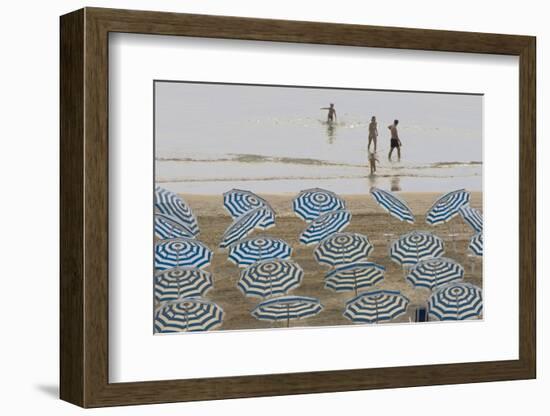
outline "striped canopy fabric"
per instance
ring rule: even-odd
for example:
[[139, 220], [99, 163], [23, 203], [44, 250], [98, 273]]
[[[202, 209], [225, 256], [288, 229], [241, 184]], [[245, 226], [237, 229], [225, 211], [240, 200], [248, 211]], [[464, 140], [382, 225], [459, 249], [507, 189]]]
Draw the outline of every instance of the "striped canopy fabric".
[[466, 190], [462, 189], [447, 193], [437, 199], [429, 210], [426, 216], [426, 222], [432, 225], [436, 225], [444, 223], [450, 220], [459, 213], [459, 208], [470, 203], [470, 194]]
[[315, 244], [335, 233], [342, 231], [350, 223], [352, 215], [350, 211], [346, 210], [340, 210], [326, 213], [322, 215], [310, 223], [300, 236], [300, 242], [306, 245]]
[[291, 260], [274, 259], [272, 260], [264, 260], [253, 264], [244, 269], [241, 273], [240, 279], [237, 285], [243, 294], [247, 296], [263, 298], [287, 294], [290, 290], [294, 289], [300, 285], [302, 281], [304, 272], [300, 266]]
[[431, 296], [428, 301], [428, 311], [430, 316], [440, 321], [451, 320], [459, 320], [476, 319], [482, 315], [483, 305], [482, 290], [478, 287], [472, 284], [463, 282], [453, 283], [443, 286], [436, 290]]
[[311, 188], [313, 189], [302, 190], [299, 194], [293, 201], [293, 209], [298, 216], [306, 221], [312, 221], [324, 214], [328, 212], [345, 209], [345, 202], [333, 192], [319, 188]]
[[175, 217], [166, 214], [156, 213], [154, 219], [154, 226], [155, 236], [161, 239], [167, 239], [183, 237], [188, 238], [194, 238], [195, 234], [190, 230]]
[[473, 208], [469, 206], [464, 206], [460, 207], [459, 211], [462, 217], [466, 223], [470, 225], [474, 232], [481, 232], [483, 229], [483, 220], [481, 212], [477, 209]]
[[398, 291], [384, 290], [375, 290], [373, 291], [365, 292], [358, 295], [346, 302], [345, 310], [343, 315], [354, 323], [365, 323], [369, 324], [390, 321], [398, 317], [406, 312], [410, 300]]
[[391, 245], [390, 250], [390, 256], [392, 260], [403, 266], [410, 266], [414, 265], [420, 261], [435, 257], [439, 257], [444, 254], [444, 244], [442, 239], [431, 233], [420, 231], [414, 231], [402, 236]]
[[224, 316], [224, 310], [216, 304], [207, 300], [199, 298], [183, 298], [178, 300], [164, 303], [155, 311], [154, 333], [190, 332], [195, 331], [207, 331], [215, 329], [221, 326]]
[[332, 267], [336, 267], [345, 264], [366, 260], [373, 249], [372, 245], [369, 241], [366, 235], [355, 233], [336, 233], [322, 240], [314, 251], [314, 256], [318, 262]]
[[330, 289], [336, 292], [344, 292], [353, 291], [357, 294], [358, 290], [371, 287], [383, 280], [385, 268], [383, 266], [370, 262], [353, 263], [336, 268], [327, 273], [325, 277], [325, 288]]
[[263, 301], [254, 308], [251, 313], [256, 319], [271, 321], [286, 321], [288, 328], [290, 325], [290, 320], [308, 318], [316, 315], [323, 310], [323, 306], [317, 298], [301, 296], [284, 296]]
[[432, 258], [418, 262], [410, 271], [406, 279], [414, 287], [422, 287], [433, 290], [441, 286], [452, 282], [461, 281], [464, 277], [464, 268], [458, 263], [452, 259], [440, 257], [441, 258]]
[[410, 223], [414, 223], [414, 217], [411, 210], [404, 201], [394, 194], [390, 192], [374, 187], [370, 188], [370, 193], [378, 204], [388, 213], [401, 221]]
[[213, 285], [213, 281], [211, 273], [200, 269], [187, 267], [183, 268], [179, 267], [165, 270], [157, 274], [154, 278], [154, 291], [156, 302], [164, 302], [173, 301], [181, 298], [196, 297], [203, 296]]
[[261, 260], [276, 259], [289, 259], [292, 253], [291, 247], [283, 239], [268, 237], [253, 237], [245, 239], [234, 244], [229, 247], [229, 252], [228, 256], [229, 260], [240, 267], [245, 267]]
[[472, 237], [469, 244], [469, 248], [471, 252], [478, 256], [483, 256], [483, 233], [479, 232]]
[[176, 267], [187, 267], [204, 268], [211, 264], [212, 251], [205, 245], [197, 240], [186, 238], [176, 238], [178, 239], [162, 240], [158, 241], [155, 246], [155, 268], [158, 270], [164, 270]]
[[236, 220], [228, 227], [223, 236], [220, 244], [220, 248], [225, 248], [247, 236], [255, 229], [259, 228], [264, 230], [273, 226], [275, 223], [274, 212], [267, 208], [257, 208], [243, 215]]
[[160, 213], [169, 215], [178, 219], [181, 224], [185, 225], [187, 229], [191, 231], [194, 236], [198, 235], [199, 229], [197, 221], [191, 209], [184, 200], [174, 193], [158, 186], [155, 189], [155, 210]]
[[265, 208], [273, 210], [267, 201], [250, 191], [246, 190], [233, 189], [223, 194], [224, 202], [224, 206], [231, 216], [235, 219], [249, 212], [258, 208]]

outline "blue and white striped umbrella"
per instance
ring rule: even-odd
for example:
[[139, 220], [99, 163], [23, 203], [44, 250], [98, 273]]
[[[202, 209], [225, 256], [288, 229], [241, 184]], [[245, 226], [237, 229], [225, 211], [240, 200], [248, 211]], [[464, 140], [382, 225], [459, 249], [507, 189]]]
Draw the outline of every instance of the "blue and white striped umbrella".
[[264, 237], [254, 237], [245, 239], [230, 246], [228, 256], [229, 260], [240, 267], [245, 267], [261, 260], [276, 259], [289, 259], [292, 253], [291, 247], [282, 239], [262, 236]]
[[464, 320], [477, 318], [482, 315], [483, 307], [482, 289], [472, 284], [463, 282], [451, 283], [443, 286], [436, 290], [431, 296], [428, 301], [428, 309], [429, 315], [441, 321], [448, 320]]
[[299, 194], [293, 201], [293, 208], [296, 214], [301, 218], [309, 222], [328, 212], [345, 209], [345, 201], [331, 191], [319, 188], [311, 188], [313, 189], [302, 190]]
[[401, 221], [404, 221], [410, 223], [414, 223], [414, 217], [411, 210], [404, 201], [394, 194], [390, 192], [374, 187], [370, 188], [370, 193], [378, 204], [388, 213]]
[[224, 206], [232, 217], [235, 219], [257, 208], [267, 208], [273, 210], [268, 202], [251, 191], [245, 190], [233, 189], [223, 194], [224, 200]]
[[224, 313], [223, 309], [216, 304], [207, 300], [199, 298], [183, 298], [178, 300], [164, 303], [159, 306], [155, 313], [155, 322], [154, 327], [155, 333], [189, 332], [196, 331], [208, 331], [218, 328], [223, 323]]
[[325, 288], [334, 290], [336, 292], [340, 292], [355, 291], [355, 294], [360, 289], [371, 287], [383, 280], [385, 268], [383, 266], [370, 262], [363, 262], [361, 263], [353, 263], [336, 268], [326, 274], [325, 279]]
[[163, 239], [167, 239], [183, 237], [188, 238], [194, 238], [195, 234], [190, 230], [175, 217], [166, 214], [156, 213], [154, 220], [154, 229], [156, 237]]
[[422, 287], [433, 290], [445, 284], [462, 280], [464, 277], [464, 269], [460, 264], [453, 260], [448, 258], [438, 257], [440, 258], [432, 258], [418, 262], [411, 270], [406, 279], [410, 283], [415, 287]]
[[271, 321], [286, 321], [289, 328], [291, 320], [308, 318], [316, 315], [322, 311], [323, 306], [317, 298], [301, 296], [285, 296], [283, 297], [275, 298], [264, 301], [259, 304], [252, 310], [251, 314], [257, 319]]
[[350, 233], [336, 233], [322, 240], [314, 251], [314, 256], [319, 263], [326, 264], [332, 267], [336, 267], [345, 264], [366, 260], [373, 249], [372, 245], [369, 241], [366, 235], [348, 232]]
[[186, 238], [179, 238], [175, 239], [158, 241], [155, 246], [155, 268], [158, 270], [164, 270], [176, 267], [191, 267], [202, 268], [207, 267], [210, 263], [212, 255], [212, 251], [205, 245], [197, 240]]
[[410, 266], [414, 265], [420, 261], [435, 257], [439, 257], [444, 254], [444, 244], [442, 239], [431, 233], [420, 231], [414, 231], [402, 236], [391, 245], [390, 250], [390, 256], [392, 260], [403, 266]]
[[483, 256], [483, 233], [479, 232], [472, 237], [469, 244], [469, 248], [471, 252], [478, 256]]
[[463, 189], [447, 193], [437, 199], [429, 210], [426, 216], [426, 222], [432, 225], [436, 225], [444, 223], [450, 220], [459, 213], [459, 208], [470, 203], [470, 193]]
[[253, 264], [249, 266], [241, 272], [240, 280], [237, 285], [244, 295], [249, 296], [263, 298], [273, 296], [284, 295], [301, 284], [304, 272], [302, 268], [291, 260], [271, 259], [273, 260], [264, 260]]
[[170, 215], [178, 219], [180, 223], [184, 225], [192, 232], [194, 236], [198, 235], [199, 229], [197, 221], [191, 209], [184, 200], [174, 193], [158, 186], [155, 189], [155, 209], [162, 214]]
[[350, 211], [346, 210], [341, 210], [337, 211], [329, 212], [319, 217], [310, 223], [300, 236], [300, 242], [307, 245], [315, 244], [335, 233], [342, 231], [350, 223], [352, 215]]
[[178, 267], [165, 270], [157, 274], [154, 279], [155, 284], [154, 287], [155, 299], [159, 302], [164, 302], [176, 300], [180, 298], [203, 296], [213, 285], [213, 281], [211, 273], [200, 269], [187, 267], [183, 268]]
[[464, 206], [460, 207], [459, 211], [462, 217], [466, 223], [470, 225], [472, 229], [476, 232], [481, 232], [483, 229], [483, 220], [481, 212], [477, 209], [473, 208], [469, 206]]
[[343, 316], [355, 323], [377, 323], [390, 321], [405, 313], [406, 313], [409, 302], [409, 299], [398, 291], [384, 290], [376, 290], [362, 293], [347, 301]]
[[228, 227], [223, 236], [220, 245], [221, 248], [225, 248], [247, 236], [256, 228], [265, 229], [269, 228], [275, 224], [275, 220], [273, 212], [267, 208], [258, 208], [243, 215], [236, 220]]

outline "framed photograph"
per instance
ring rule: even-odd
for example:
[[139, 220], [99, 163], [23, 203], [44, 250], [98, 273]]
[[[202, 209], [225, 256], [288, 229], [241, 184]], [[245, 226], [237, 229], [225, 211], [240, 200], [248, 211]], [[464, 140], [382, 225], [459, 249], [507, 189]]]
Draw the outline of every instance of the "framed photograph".
[[536, 260], [535, 37], [90, 8], [61, 16], [61, 383], [60, 398], [83, 407], [91, 407], [525, 379], [536, 377]]

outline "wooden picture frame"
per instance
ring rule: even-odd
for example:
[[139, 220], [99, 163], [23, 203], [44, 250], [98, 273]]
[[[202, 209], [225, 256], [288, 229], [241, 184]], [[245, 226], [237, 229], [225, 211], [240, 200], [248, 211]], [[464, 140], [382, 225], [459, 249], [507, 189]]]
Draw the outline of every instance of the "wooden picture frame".
[[[536, 114], [536, 41], [534, 37], [524, 36], [337, 24], [92, 8], [86, 8], [62, 16], [60, 20], [61, 39], [60, 50], [61, 81], [60, 102], [61, 165], [60, 326], [60, 395], [62, 399], [83, 407], [91, 407], [344, 391], [536, 378], [536, 372]], [[287, 42], [508, 55], [519, 56], [520, 183], [519, 324], [519, 360], [347, 370], [125, 383], [110, 383], [108, 377], [108, 171], [108, 36], [110, 32]]]

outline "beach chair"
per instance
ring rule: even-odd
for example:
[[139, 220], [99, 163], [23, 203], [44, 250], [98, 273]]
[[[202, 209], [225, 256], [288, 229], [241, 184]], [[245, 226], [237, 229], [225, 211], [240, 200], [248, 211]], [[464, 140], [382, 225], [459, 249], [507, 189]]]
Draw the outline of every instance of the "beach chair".
[[414, 322], [428, 322], [428, 311], [426, 306], [420, 306], [416, 308]]

